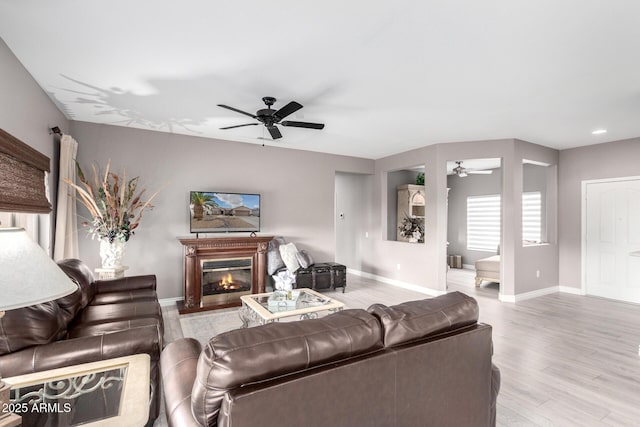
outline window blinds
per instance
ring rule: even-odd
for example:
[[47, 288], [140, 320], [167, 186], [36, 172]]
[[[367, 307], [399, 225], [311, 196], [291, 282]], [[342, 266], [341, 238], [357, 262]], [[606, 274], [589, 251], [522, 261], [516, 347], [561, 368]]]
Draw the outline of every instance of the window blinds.
[[49, 158], [8, 133], [0, 128], [0, 211], [38, 213], [48, 213], [52, 210], [46, 195], [45, 184], [45, 173], [50, 171]]
[[467, 199], [467, 249], [485, 251], [496, 252], [500, 243], [501, 229], [501, 198], [499, 194], [498, 195], [476, 196], [469, 196]]
[[541, 240], [542, 211], [541, 204], [541, 192], [529, 192], [527, 193], [523, 193], [522, 212], [522, 217], [523, 221], [522, 226], [523, 241], [534, 242], [540, 242]]
[[[501, 195], [489, 195], [487, 196], [468, 196], [467, 201], [467, 249], [495, 252], [500, 244], [501, 210]], [[540, 242], [542, 231], [542, 210], [541, 206], [542, 200], [540, 192], [527, 192], [522, 194], [522, 227], [523, 241]]]

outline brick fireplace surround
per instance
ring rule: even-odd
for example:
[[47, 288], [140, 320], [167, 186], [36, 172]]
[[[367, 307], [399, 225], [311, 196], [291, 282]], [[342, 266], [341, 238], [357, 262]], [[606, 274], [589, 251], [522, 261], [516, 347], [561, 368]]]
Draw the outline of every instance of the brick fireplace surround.
[[184, 314], [236, 306], [241, 306], [239, 296], [235, 301], [216, 303], [206, 303], [202, 301], [202, 261], [213, 260], [232, 259], [250, 257], [252, 261], [251, 293], [260, 293], [265, 292], [266, 269], [266, 254], [268, 243], [274, 237], [270, 236], [258, 236], [256, 237], [232, 237], [210, 238], [178, 238], [184, 249], [184, 301], [177, 302], [179, 314]]

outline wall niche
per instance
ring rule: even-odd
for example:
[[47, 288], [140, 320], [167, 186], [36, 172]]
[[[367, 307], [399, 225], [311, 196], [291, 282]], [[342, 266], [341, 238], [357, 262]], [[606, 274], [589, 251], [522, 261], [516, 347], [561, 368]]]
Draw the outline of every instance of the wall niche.
[[421, 233], [420, 238], [413, 238], [401, 235], [400, 229], [406, 217], [411, 219], [416, 224], [420, 223], [424, 232], [426, 202], [424, 177], [425, 168], [423, 165], [391, 171], [387, 173], [387, 240], [417, 243], [424, 243], [424, 233]]

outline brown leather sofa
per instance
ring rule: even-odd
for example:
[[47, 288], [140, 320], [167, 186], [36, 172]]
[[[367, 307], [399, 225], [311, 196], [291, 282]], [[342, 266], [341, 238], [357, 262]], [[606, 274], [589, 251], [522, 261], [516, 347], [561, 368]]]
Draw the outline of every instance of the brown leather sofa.
[[[69, 259], [57, 263], [79, 287], [75, 293], [51, 302], [9, 311], [0, 320], [0, 376], [7, 377], [141, 353], [148, 354], [151, 359], [150, 424], [157, 418], [160, 406], [159, 379], [159, 359], [163, 344], [163, 320], [156, 293], [156, 279], [154, 275], [138, 276], [109, 280], [95, 280], [91, 271], [81, 260]], [[29, 414], [22, 414], [24, 425], [28, 425]]]
[[409, 302], [390, 307], [376, 303], [367, 310], [355, 309], [346, 310], [318, 319], [278, 323], [227, 332], [212, 338], [204, 348], [193, 338], [180, 339], [168, 345], [160, 356], [166, 414], [170, 426], [259, 426], [263, 427], [304, 426], [495, 426], [496, 400], [500, 382], [499, 370], [492, 364], [492, 328], [488, 325], [478, 323], [478, 306], [474, 299], [457, 291], [437, 298]]

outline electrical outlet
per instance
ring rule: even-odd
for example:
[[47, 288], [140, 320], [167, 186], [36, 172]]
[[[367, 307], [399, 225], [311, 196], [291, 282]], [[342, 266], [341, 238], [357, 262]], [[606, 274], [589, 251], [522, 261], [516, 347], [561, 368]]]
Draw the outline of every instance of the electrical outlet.
[[536, 270], [536, 278], [540, 278], [540, 270]]
[[397, 266], [397, 270], [400, 270], [401, 268], [401, 264], [398, 263]]
[[369, 238], [369, 233], [367, 232], [365, 232], [365, 238]]

